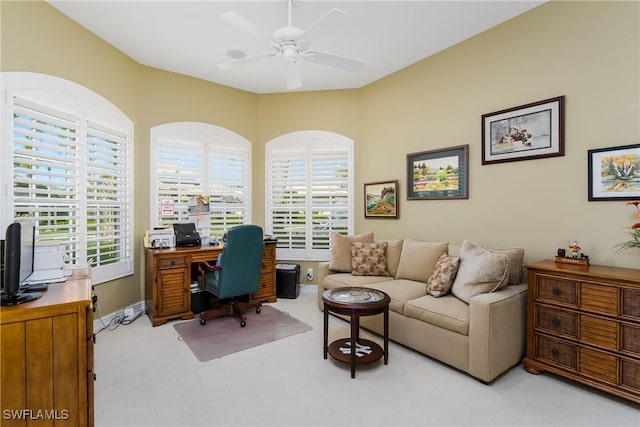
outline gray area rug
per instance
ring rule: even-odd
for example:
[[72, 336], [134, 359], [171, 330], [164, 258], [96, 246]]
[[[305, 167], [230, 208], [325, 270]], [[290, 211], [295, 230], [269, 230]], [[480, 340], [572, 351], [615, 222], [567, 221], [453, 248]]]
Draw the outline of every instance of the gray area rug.
[[291, 316], [268, 305], [263, 305], [259, 314], [253, 310], [247, 313], [246, 327], [241, 327], [238, 319], [231, 317], [225, 317], [208, 320], [205, 325], [201, 325], [198, 316], [193, 320], [173, 325], [179, 335], [199, 361], [204, 362], [246, 349], [314, 329], [313, 328]]

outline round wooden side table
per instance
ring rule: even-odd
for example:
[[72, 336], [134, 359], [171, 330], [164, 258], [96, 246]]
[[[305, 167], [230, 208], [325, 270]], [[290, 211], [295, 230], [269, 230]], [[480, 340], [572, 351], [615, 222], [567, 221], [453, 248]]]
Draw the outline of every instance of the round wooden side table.
[[[356, 365], [370, 363], [378, 360], [384, 356], [384, 365], [388, 364], [388, 323], [390, 298], [386, 293], [374, 289], [359, 287], [344, 287], [326, 290], [321, 297], [324, 304], [324, 360], [329, 353], [333, 358], [351, 364], [351, 378], [355, 378]], [[382, 312], [384, 316], [383, 349], [374, 341], [359, 338], [359, 317], [376, 315]], [[349, 338], [339, 339], [328, 345], [328, 321], [330, 312], [343, 315], [350, 316], [351, 333]]]

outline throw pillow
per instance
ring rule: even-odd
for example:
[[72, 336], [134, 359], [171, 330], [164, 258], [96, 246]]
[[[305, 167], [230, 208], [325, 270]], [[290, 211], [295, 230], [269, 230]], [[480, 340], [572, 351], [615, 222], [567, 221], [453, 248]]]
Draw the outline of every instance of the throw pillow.
[[352, 275], [363, 276], [389, 276], [386, 256], [387, 242], [375, 243], [351, 242], [352, 256]]
[[427, 283], [427, 293], [437, 298], [445, 295], [449, 293], [458, 270], [460, 258], [458, 257], [453, 257], [443, 254], [440, 257], [432, 274]]
[[373, 232], [351, 236], [346, 236], [336, 232], [332, 232], [330, 237], [331, 251], [331, 255], [332, 255], [329, 269], [338, 272], [351, 272], [352, 268], [352, 260], [351, 243], [355, 241], [359, 242], [372, 243], [374, 234]]
[[491, 292], [503, 286], [508, 281], [509, 265], [508, 255], [504, 254], [498, 254], [484, 248], [469, 240], [464, 240], [460, 252], [460, 264], [456, 277], [452, 286], [451, 293], [461, 300], [468, 303], [471, 298], [479, 294]]
[[405, 279], [419, 281], [426, 283], [433, 272], [439, 257], [447, 251], [447, 242], [424, 242], [408, 239], [404, 239], [401, 255], [396, 276], [397, 279]]
[[[511, 285], [520, 284], [522, 279], [523, 264], [524, 252], [524, 248], [504, 248], [506, 249], [490, 250], [495, 253], [502, 253], [507, 255], [509, 259], [509, 281], [504, 285]], [[460, 252], [461, 244], [457, 243], [449, 243], [448, 254], [450, 256], [459, 256]]]

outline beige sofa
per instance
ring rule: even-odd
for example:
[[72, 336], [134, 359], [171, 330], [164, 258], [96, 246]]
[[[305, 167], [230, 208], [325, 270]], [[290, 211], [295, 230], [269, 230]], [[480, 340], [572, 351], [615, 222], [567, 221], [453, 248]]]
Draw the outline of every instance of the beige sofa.
[[[332, 261], [318, 264], [318, 305], [323, 310], [321, 296], [326, 290], [341, 287], [368, 287], [386, 292], [390, 297], [389, 333], [390, 339], [465, 372], [482, 381], [487, 383], [520, 362], [525, 350], [526, 286], [523, 273], [523, 250], [519, 248], [490, 251], [466, 240], [461, 244], [446, 242], [421, 242], [409, 239], [375, 239], [371, 233], [358, 236], [332, 235]], [[368, 255], [373, 254], [374, 262], [369, 259], [369, 271], [353, 270], [354, 264], [348, 266], [350, 257], [353, 264], [355, 253], [351, 244], [362, 240]], [[454, 277], [445, 277], [451, 287], [451, 291], [438, 288], [433, 292], [434, 276], [442, 283], [442, 260], [454, 261], [457, 257], [459, 261]], [[369, 316], [360, 318], [360, 326], [382, 335], [382, 316]], [[386, 272], [375, 271], [376, 255], [379, 266], [386, 263]], [[491, 273], [498, 276], [498, 283], [492, 283]], [[378, 254], [371, 250], [371, 246], [377, 246]], [[502, 271], [507, 258], [507, 272]], [[494, 260], [499, 264], [498, 269], [492, 264]]]

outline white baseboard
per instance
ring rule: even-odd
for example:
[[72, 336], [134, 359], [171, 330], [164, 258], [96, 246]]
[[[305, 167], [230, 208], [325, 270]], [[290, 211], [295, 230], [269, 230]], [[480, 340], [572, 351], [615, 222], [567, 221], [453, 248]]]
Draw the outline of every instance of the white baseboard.
[[[93, 326], [94, 332], [98, 331], [102, 329], [107, 325], [116, 317], [122, 319], [126, 316], [124, 314], [125, 308], [132, 307], [134, 311], [134, 316], [138, 316], [140, 313], [144, 313], [145, 309], [145, 301], [139, 301], [126, 307], [99, 318], [94, 318]], [[98, 307], [100, 302], [98, 299]]]

